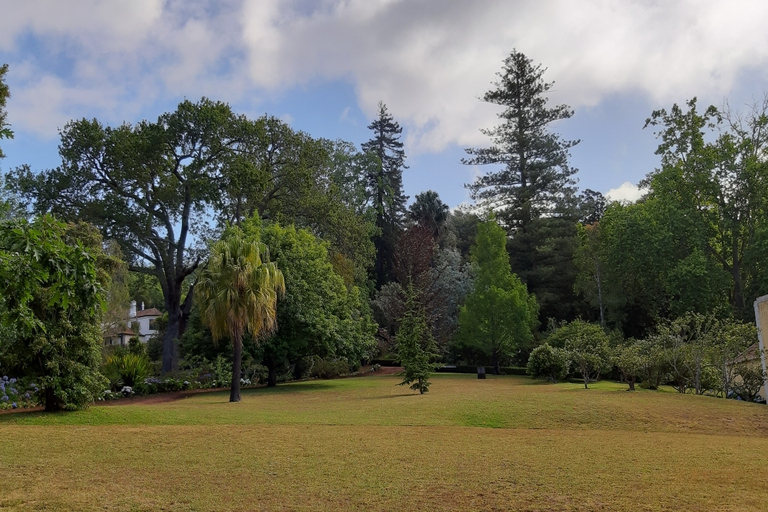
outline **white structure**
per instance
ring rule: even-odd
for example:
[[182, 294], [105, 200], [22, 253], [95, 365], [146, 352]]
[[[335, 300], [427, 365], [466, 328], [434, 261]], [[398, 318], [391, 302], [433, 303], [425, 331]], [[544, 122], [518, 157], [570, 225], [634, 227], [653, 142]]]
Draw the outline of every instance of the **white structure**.
[[768, 294], [757, 298], [754, 303], [754, 307], [756, 322], [758, 333], [758, 344], [760, 360], [764, 374], [766, 375], [766, 379], [760, 393], [764, 399], [768, 399], [768, 372], [766, 372], [766, 356], [765, 352], [766, 342], [765, 336], [768, 329]]
[[[130, 327], [110, 334], [105, 334], [105, 345], [129, 345], [129, 340], [133, 337], [137, 337], [141, 342], [146, 343], [154, 335], [158, 332], [154, 321], [161, 316], [161, 312], [157, 308], [144, 309], [144, 303], [141, 304], [141, 310], [137, 311], [137, 305], [136, 301], [131, 301], [128, 316], [125, 323]], [[133, 328], [137, 328], [135, 333]]]

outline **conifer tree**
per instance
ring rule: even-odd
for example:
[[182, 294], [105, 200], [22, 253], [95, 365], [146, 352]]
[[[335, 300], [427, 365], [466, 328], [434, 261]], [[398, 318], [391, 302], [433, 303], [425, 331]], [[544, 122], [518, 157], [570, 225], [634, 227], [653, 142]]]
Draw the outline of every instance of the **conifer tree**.
[[573, 318], [579, 313], [575, 311], [576, 296], [573, 292], [576, 273], [572, 255], [578, 243], [575, 225], [579, 216], [574, 186], [576, 170], [568, 165], [569, 149], [580, 141], [565, 141], [549, 130], [552, 123], [572, 117], [573, 112], [566, 104], [548, 108], [546, 96], [554, 84], [543, 81], [545, 69], [514, 49], [505, 61], [494, 87], [483, 96], [484, 101], [505, 107], [498, 115], [501, 124], [481, 132], [491, 138], [491, 146], [486, 148], [471, 148], [466, 150], [470, 157], [462, 160], [464, 164], [502, 166], [479, 177], [468, 187], [472, 198], [486, 208], [493, 211], [510, 236], [508, 247], [512, 269], [538, 298], [543, 317]]
[[511, 270], [505, 247], [506, 234], [493, 218], [478, 225], [476, 244], [472, 249], [472, 261], [476, 276], [474, 289], [468, 296], [459, 316], [459, 331], [454, 344], [455, 350], [466, 360], [479, 364], [491, 363], [494, 374], [499, 374], [501, 360], [511, 355], [514, 349], [532, 339], [532, 332], [537, 324], [538, 307], [535, 298], [528, 294], [527, 288]]
[[493, 141], [490, 148], [470, 148], [466, 150], [471, 157], [461, 161], [468, 165], [503, 165], [502, 169], [480, 176], [469, 188], [472, 198], [492, 208], [501, 222], [513, 231], [526, 229], [533, 220], [544, 215], [556, 214], [562, 209], [564, 200], [573, 197], [575, 181], [572, 177], [577, 170], [568, 166], [569, 149], [580, 141], [563, 141], [558, 135], [547, 131], [551, 123], [572, 117], [573, 112], [566, 104], [547, 109], [546, 94], [554, 84], [542, 81], [545, 69], [515, 49], [506, 60], [495, 87], [483, 96], [483, 101], [506, 107], [498, 116], [503, 123], [493, 128], [480, 130]]
[[417, 390], [422, 394], [427, 391], [430, 385], [429, 378], [435, 367], [431, 360], [436, 354], [435, 343], [428, 325], [425, 312], [418, 299], [418, 293], [413, 283], [409, 283], [405, 291], [406, 298], [405, 311], [400, 321], [400, 327], [396, 338], [398, 358], [404, 369], [400, 375], [404, 378], [400, 385], [410, 385], [410, 389]]
[[376, 250], [375, 275], [377, 288], [390, 281], [394, 248], [398, 234], [403, 222], [407, 197], [403, 194], [402, 173], [407, 167], [404, 163], [405, 155], [400, 137], [402, 129], [388, 112], [385, 104], [380, 101], [378, 118], [367, 127], [374, 132], [373, 138], [362, 145], [363, 152], [377, 156], [377, 164], [370, 167], [366, 177], [368, 193], [373, 207], [376, 213], [376, 226], [380, 233], [373, 239]]

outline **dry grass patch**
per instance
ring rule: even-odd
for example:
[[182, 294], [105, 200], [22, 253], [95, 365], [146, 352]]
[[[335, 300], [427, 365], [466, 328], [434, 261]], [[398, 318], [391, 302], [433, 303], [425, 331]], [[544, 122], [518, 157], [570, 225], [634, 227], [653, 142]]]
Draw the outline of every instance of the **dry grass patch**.
[[351, 509], [382, 510], [422, 509], [427, 510], [764, 510], [768, 495], [763, 479], [768, 462], [768, 407], [708, 398], [649, 392], [625, 393], [620, 386], [606, 383], [586, 392], [577, 385], [541, 385], [522, 378], [490, 378], [484, 382], [465, 376], [438, 376], [428, 395], [409, 394], [390, 377], [302, 383], [271, 390], [262, 389], [245, 392], [242, 404], [226, 404], [227, 394], [200, 395], [167, 404], [94, 407], [85, 412], [56, 415], [19, 414], [0, 417], [0, 510], [328, 510]]

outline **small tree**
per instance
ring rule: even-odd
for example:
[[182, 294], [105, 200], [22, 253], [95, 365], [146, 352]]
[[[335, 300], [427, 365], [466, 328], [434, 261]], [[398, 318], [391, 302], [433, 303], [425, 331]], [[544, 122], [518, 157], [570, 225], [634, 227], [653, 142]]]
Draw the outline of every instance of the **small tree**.
[[756, 400], [759, 395], [759, 391], [765, 381], [765, 374], [759, 364], [742, 363], [737, 365], [736, 374], [742, 379], [734, 385], [734, 392], [744, 400], [752, 402]]
[[548, 381], [555, 383], [567, 376], [569, 367], [568, 353], [562, 349], [552, 347], [546, 343], [532, 350], [527, 365], [527, 371], [533, 378], [546, 377]]
[[[587, 383], [599, 379], [600, 375], [610, 369], [610, 353], [608, 337], [599, 325], [589, 323], [579, 320], [575, 320], [555, 332], [554, 337], [564, 337], [565, 348], [568, 352], [572, 362], [583, 378], [585, 389], [589, 388]], [[566, 331], [557, 335], [560, 330]]]
[[240, 230], [235, 228], [213, 247], [211, 257], [199, 280], [199, 287], [203, 321], [210, 328], [214, 341], [228, 336], [234, 345], [230, 402], [239, 402], [242, 354], [242, 337], [249, 331], [256, 339], [273, 330], [276, 323], [276, 308], [278, 295], [285, 293], [285, 282], [282, 274], [275, 264], [269, 262], [269, 250], [264, 244], [245, 240]]
[[638, 377], [642, 374], [644, 367], [644, 362], [641, 350], [641, 346], [633, 342], [624, 346], [617, 347], [614, 353], [614, 364], [618, 367], [621, 372], [623, 380], [629, 385], [628, 391], [635, 391], [635, 384]]
[[661, 341], [656, 335], [637, 342], [638, 349], [641, 360], [641, 366], [640, 375], [643, 380], [641, 386], [654, 390], [658, 389], [662, 382], [668, 374], [668, 365], [667, 356]]
[[396, 338], [398, 359], [405, 369], [400, 375], [404, 378], [400, 385], [410, 385], [410, 389], [417, 390], [422, 394], [427, 391], [430, 385], [429, 378], [436, 366], [430, 361], [436, 355], [435, 344], [428, 326], [423, 308], [419, 304], [416, 290], [411, 282], [406, 289], [406, 303], [405, 312], [400, 321], [400, 327]]

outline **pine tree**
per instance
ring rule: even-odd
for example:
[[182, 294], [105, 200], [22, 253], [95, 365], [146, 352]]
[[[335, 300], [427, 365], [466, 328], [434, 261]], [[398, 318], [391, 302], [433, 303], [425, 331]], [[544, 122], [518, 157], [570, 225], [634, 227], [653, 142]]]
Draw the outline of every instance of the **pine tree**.
[[575, 169], [568, 165], [569, 149], [580, 141], [565, 141], [548, 129], [551, 123], [572, 117], [573, 112], [566, 104], [548, 108], [546, 94], [554, 86], [541, 78], [546, 70], [521, 53], [514, 50], [506, 60], [493, 89], [482, 96], [484, 101], [505, 107], [498, 116], [502, 124], [481, 132], [490, 137], [492, 144], [487, 148], [471, 148], [466, 150], [471, 157], [461, 161], [469, 165], [503, 165], [501, 169], [486, 173], [468, 186], [472, 198], [485, 207], [493, 211], [510, 236], [508, 247], [512, 269], [539, 299], [542, 316], [575, 317], [577, 299], [573, 291], [576, 273], [572, 256], [578, 241], [575, 226], [579, 216], [575, 194]]
[[378, 118], [367, 127], [375, 134], [371, 140], [362, 144], [363, 151], [377, 156], [377, 165], [370, 167], [366, 177], [368, 191], [376, 216], [376, 226], [380, 231], [373, 241], [376, 249], [375, 274], [377, 288], [390, 281], [393, 255], [395, 243], [403, 222], [407, 197], [403, 194], [402, 173], [407, 167], [404, 163], [405, 155], [400, 137], [402, 129], [388, 112], [385, 104], [380, 101]]
[[495, 88], [483, 96], [484, 101], [506, 107], [498, 116], [503, 122], [495, 128], [480, 130], [491, 138], [492, 146], [488, 148], [470, 148], [465, 151], [473, 157], [461, 161], [468, 165], [503, 164], [503, 168], [478, 177], [474, 184], [468, 186], [472, 198], [492, 208], [501, 222], [513, 231], [526, 229], [533, 220], [544, 215], [556, 214], [573, 194], [575, 181], [572, 177], [577, 170], [568, 166], [569, 149], [580, 141], [564, 141], [556, 134], [550, 133], [547, 128], [553, 122], [571, 117], [574, 113], [566, 104], [547, 109], [546, 94], [554, 84], [543, 82], [544, 68], [535, 64], [523, 54], [514, 50], [505, 61]]
[[406, 300], [405, 311], [400, 321], [400, 325], [396, 339], [398, 358], [404, 369], [400, 375], [404, 378], [400, 385], [410, 385], [410, 389], [417, 390], [422, 394], [428, 391], [430, 385], [429, 378], [436, 366], [430, 360], [436, 356], [435, 343], [426, 319], [425, 311], [418, 299], [418, 291], [410, 282], [405, 290]]

